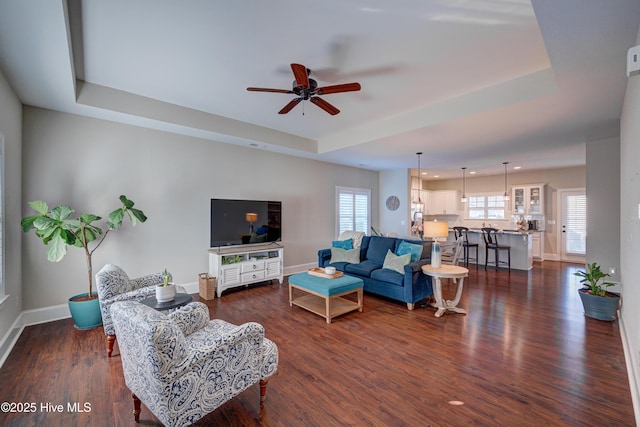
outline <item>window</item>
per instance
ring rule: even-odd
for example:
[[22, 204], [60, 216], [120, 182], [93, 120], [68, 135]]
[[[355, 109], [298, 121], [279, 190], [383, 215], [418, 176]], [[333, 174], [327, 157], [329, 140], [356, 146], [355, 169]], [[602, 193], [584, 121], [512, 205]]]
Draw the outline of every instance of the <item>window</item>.
[[506, 207], [503, 195], [493, 194], [486, 194], [482, 195], [469, 195], [467, 198], [467, 207], [466, 218], [484, 220], [482, 219], [500, 220], [506, 218]]
[[337, 207], [337, 219], [336, 221], [337, 235], [345, 231], [359, 231], [367, 233], [370, 228], [370, 207], [371, 191], [368, 189], [362, 189], [342, 187], [336, 187]]

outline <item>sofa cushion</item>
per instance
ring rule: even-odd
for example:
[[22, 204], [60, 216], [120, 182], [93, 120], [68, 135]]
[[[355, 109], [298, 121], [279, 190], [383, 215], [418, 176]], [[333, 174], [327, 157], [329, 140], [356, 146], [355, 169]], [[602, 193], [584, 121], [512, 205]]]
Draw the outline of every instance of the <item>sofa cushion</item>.
[[396, 239], [376, 236], [371, 236], [368, 247], [367, 252], [366, 259], [374, 261], [381, 265], [383, 264], [388, 250], [394, 251], [396, 243]]
[[423, 245], [419, 244], [410, 243], [403, 240], [399, 244], [397, 250], [395, 251], [396, 255], [400, 255], [411, 254], [410, 262], [414, 262], [419, 260], [421, 258], [423, 250]]
[[332, 247], [337, 248], [339, 248], [349, 250], [354, 248], [353, 245], [353, 239], [351, 238], [349, 239], [332, 241]]
[[347, 265], [350, 265], [350, 263], [346, 262], [338, 262], [334, 263], [330, 263], [326, 265], [328, 266], [332, 266], [336, 268], [336, 270], [344, 272]]
[[404, 275], [392, 270], [386, 269], [380, 269], [374, 270], [371, 274], [371, 278], [382, 282], [386, 282], [393, 285], [404, 286]]
[[360, 253], [359, 249], [350, 249], [350, 250], [339, 248], [331, 247], [331, 258], [330, 263], [344, 262], [353, 263], [360, 263]]
[[379, 269], [383, 266], [375, 261], [369, 260], [365, 260], [357, 264], [350, 264], [346, 266], [344, 272], [360, 276], [366, 277], [370, 277], [372, 271]]
[[410, 260], [411, 254], [398, 255], [394, 254], [391, 250], [388, 250], [383, 265], [383, 269], [389, 269], [397, 272], [403, 274], [405, 265], [409, 264]]
[[431, 255], [432, 245], [432, 241], [424, 241], [422, 244], [423, 248], [421, 258], [419, 259], [430, 259]]

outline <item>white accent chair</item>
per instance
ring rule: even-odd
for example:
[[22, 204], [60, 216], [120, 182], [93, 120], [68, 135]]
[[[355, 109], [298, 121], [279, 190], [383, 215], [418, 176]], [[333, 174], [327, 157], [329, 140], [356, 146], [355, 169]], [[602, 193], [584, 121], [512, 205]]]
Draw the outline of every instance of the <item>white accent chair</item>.
[[111, 307], [111, 313], [119, 344], [125, 382], [132, 393], [134, 404], [134, 418], [138, 423], [141, 402], [164, 424], [170, 426], [183, 426], [192, 424], [254, 384], [260, 382], [260, 404], [263, 408], [268, 378], [276, 372], [278, 363], [278, 350], [275, 344], [264, 337], [264, 328], [260, 324], [252, 322], [237, 326], [218, 319], [210, 320], [207, 306], [200, 302], [193, 302], [167, 314], [134, 301], [115, 302]]
[[[139, 301], [151, 296], [155, 296], [155, 288], [157, 284], [163, 283], [163, 273], [161, 272], [147, 275], [133, 279], [129, 279], [127, 273], [118, 266], [111, 264], [107, 264], [95, 275], [96, 284], [103, 323], [104, 331], [107, 338], [107, 347], [108, 357], [111, 357], [116, 337], [111, 316], [109, 309], [112, 304], [118, 301], [125, 301], [130, 300]], [[176, 292], [184, 293], [187, 291], [181, 286], [176, 286]]]

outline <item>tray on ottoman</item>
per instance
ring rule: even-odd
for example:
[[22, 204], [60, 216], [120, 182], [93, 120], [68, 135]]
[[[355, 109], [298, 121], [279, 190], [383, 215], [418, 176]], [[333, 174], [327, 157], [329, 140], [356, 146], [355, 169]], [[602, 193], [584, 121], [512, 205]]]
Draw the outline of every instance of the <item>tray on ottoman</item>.
[[[330, 279], [321, 277], [306, 273], [300, 273], [292, 275], [288, 278], [289, 286], [289, 298], [290, 306], [296, 305], [321, 316], [325, 318], [327, 323], [331, 323], [331, 319], [346, 313], [357, 310], [362, 313], [363, 307], [363, 281], [358, 278], [346, 275], [339, 277]], [[356, 292], [357, 298], [357, 302], [348, 299], [343, 297]], [[304, 292], [304, 295], [294, 298], [294, 288]]]

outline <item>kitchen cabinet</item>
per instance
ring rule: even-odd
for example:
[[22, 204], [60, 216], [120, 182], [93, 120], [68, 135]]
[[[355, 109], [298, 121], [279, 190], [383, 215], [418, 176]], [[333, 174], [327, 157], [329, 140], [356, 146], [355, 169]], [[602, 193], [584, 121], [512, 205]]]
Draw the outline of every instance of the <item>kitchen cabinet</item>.
[[525, 215], [544, 215], [544, 190], [545, 184], [534, 184], [536, 185], [520, 186], [516, 186], [512, 187], [512, 210], [514, 214]]
[[543, 247], [544, 243], [542, 237], [542, 232], [535, 231], [531, 233], [532, 237], [532, 251], [533, 259], [539, 261], [544, 261], [544, 256], [543, 258], [544, 251]]
[[459, 200], [460, 198], [458, 190], [438, 190], [434, 191], [430, 191], [426, 204], [426, 215], [457, 215], [460, 213]]

